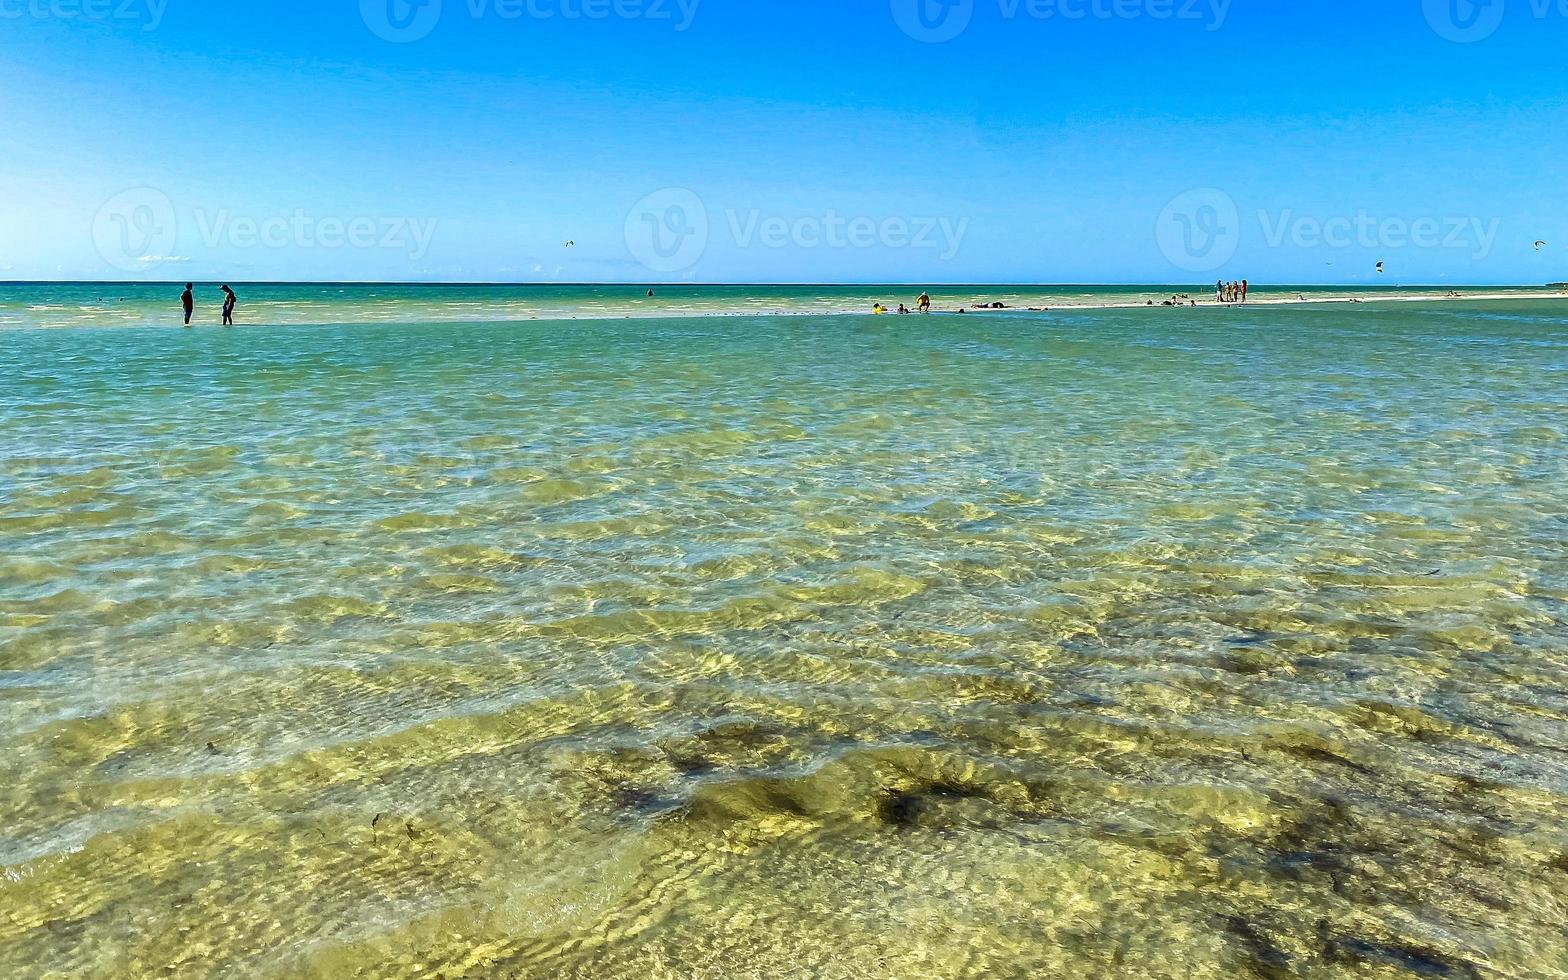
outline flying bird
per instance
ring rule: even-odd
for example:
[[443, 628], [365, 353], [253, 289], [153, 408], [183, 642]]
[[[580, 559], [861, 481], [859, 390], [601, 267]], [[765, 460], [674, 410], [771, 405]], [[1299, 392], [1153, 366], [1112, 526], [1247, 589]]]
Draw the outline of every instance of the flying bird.
[[565, 247], [575, 247], [575, 240], [570, 240], [565, 243]]
[[1534, 250], [1539, 251], [1547, 245], [1546, 241], [1537, 240], [1534, 244]]

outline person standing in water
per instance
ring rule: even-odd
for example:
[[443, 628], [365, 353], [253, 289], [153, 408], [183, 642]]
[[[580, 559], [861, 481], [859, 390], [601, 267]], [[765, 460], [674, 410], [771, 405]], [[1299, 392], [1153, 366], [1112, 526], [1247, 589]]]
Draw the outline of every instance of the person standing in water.
[[1247, 303], [1247, 298], [1249, 286], [1248, 280], [1244, 279], [1241, 282], [1241, 303]]
[[184, 322], [185, 326], [190, 326], [194, 310], [193, 284], [187, 283], [184, 291], [181, 296], [181, 300], [184, 317]]
[[233, 327], [233, 313], [237, 300], [236, 295], [228, 285], [222, 285], [221, 290], [225, 296], [222, 308], [222, 325]]
[[921, 313], [930, 313], [931, 301], [928, 292], [922, 292], [917, 300], [917, 307]]

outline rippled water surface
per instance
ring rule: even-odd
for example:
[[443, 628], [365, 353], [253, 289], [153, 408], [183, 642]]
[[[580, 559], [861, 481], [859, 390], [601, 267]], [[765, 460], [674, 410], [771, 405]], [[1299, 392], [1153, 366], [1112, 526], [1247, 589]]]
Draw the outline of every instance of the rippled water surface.
[[820, 317], [310, 325], [274, 329], [5, 331], [0, 368], [0, 975], [79, 977], [1564, 977], [1568, 958], [1568, 303], [926, 317]]

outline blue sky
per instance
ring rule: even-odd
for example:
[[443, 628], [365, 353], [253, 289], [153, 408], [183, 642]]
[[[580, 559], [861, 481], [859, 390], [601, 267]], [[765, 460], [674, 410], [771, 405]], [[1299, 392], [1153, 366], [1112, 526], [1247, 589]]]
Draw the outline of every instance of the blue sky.
[[1210, 282], [1221, 275], [1263, 282], [1368, 282], [1384, 260], [1387, 283], [1532, 283], [1568, 280], [1567, 81], [1558, 68], [1568, 44], [1568, 0], [1396, 0], [1375, 4], [1345, 0], [560, 0], [381, 0], [252, 4], [213, 0], [0, 0], [0, 278], [605, 281]]

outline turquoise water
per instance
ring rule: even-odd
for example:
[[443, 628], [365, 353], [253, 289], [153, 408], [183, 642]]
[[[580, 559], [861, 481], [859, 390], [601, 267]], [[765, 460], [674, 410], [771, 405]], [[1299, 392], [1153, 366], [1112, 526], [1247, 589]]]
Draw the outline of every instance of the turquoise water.
[[[280, 330], [11, 329], [0, 351], [0, 976], [98, 977], [1079, 977], [1555, 977], [1568, 964], [1568, 301], [889, 317], [823, 315], [619, 319], [311, 322], [311, 306]], [[0, 305], [67, 309], [79, 295], [28, 286]]]
[[[241, 300], [236, 322], [240, 326], [317, 324], [471, 322], [584, 318], [870, 312], [874, 304], [914, 306], [922, 287], [903, 285], [864, 286], [476, 285], [362, 285], [236, 284]], [[179, 325], [181, 284], [90, 283], [86, 284], [0, 284], [0, 328]], [[1014, 308], [1157, 304], [1179, 294], [1204, 303], [1213, 299], [1213, 283], [1140, 286], [941, 286], [929, 288], [935, 307], [950, 311], [998, 301]], [[1375, 298], [1447, 294], [1450, 286], [1372, 287], [1258, 286], [1249, 295], [1256, 300]], [[218, 325], [222, 299], [216, 282], [196, 286], [196, 325]], [[1469, 294], [1524, 294], [1544, 291], [1510, 287], [1466, 287]]]

